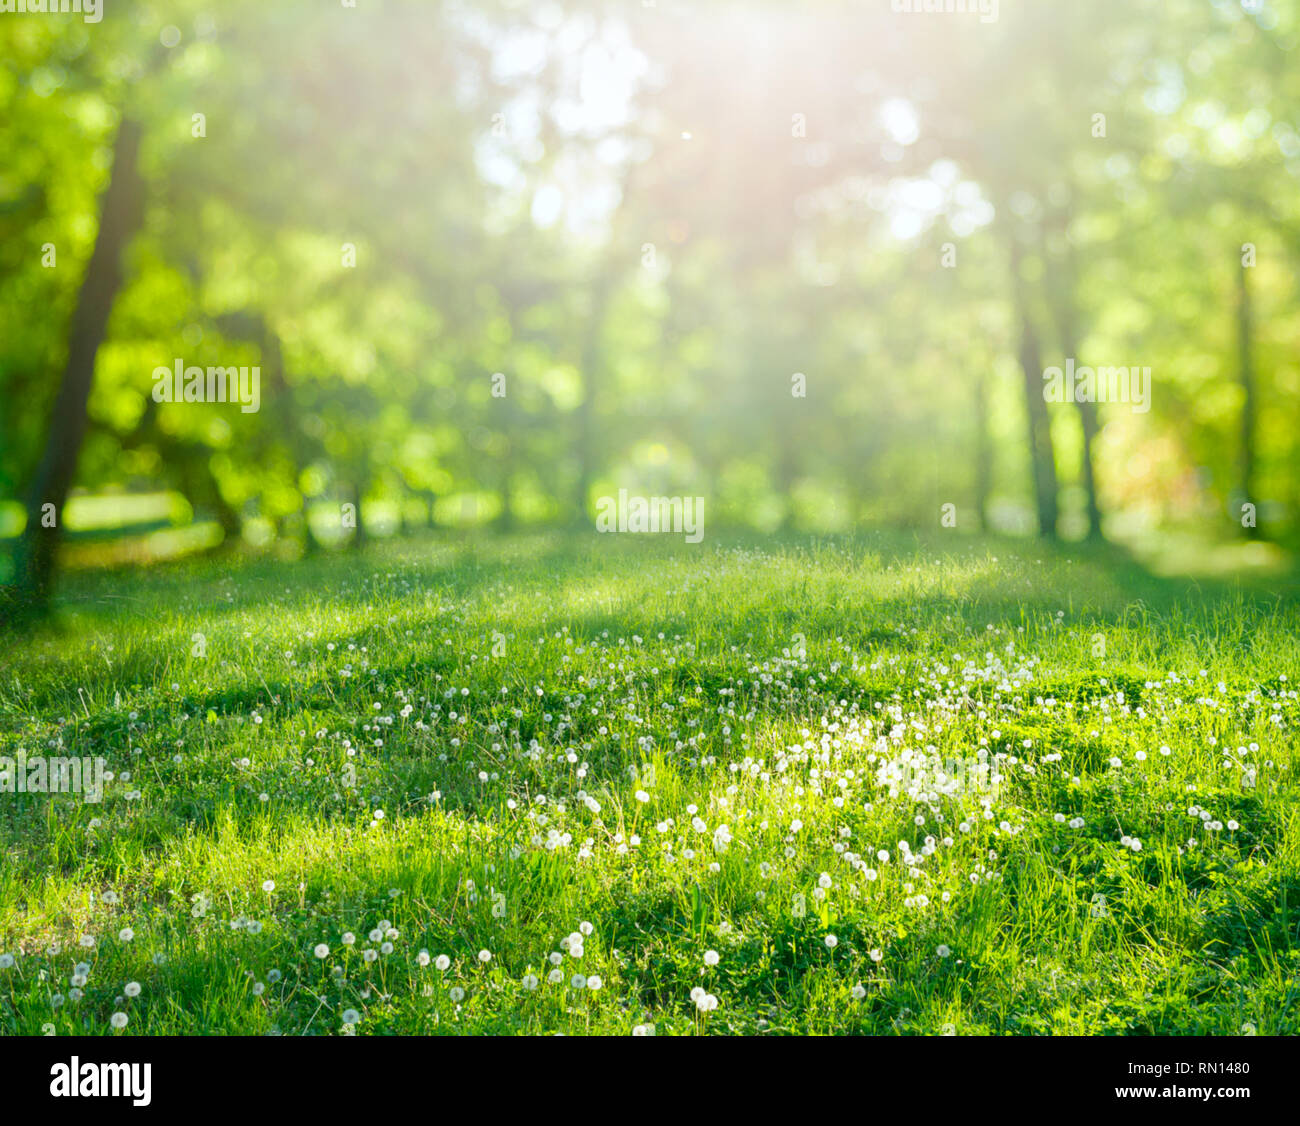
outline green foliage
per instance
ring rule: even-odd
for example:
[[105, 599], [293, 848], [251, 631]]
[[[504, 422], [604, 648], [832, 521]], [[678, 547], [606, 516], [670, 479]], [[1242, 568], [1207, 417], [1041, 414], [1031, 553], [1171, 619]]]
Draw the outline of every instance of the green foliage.
[[[587, 517], [594, 497], [621, 487], [708, 497], [718, 524], [839, 531], [864, 523], [935, 527], [941, 504], [956, 504], [960, 529], [1026, 530], [1034, 521], [1018, 349], [1021, 311], [1041, 337], [1042, 362], [1150, 365], [1155, 386], [1149, 415], [1103, 405], [1091, 451], [1108, 534], [1133, 540], [1155, 523], [1194, 528], [1203, 540], [1242, 538], [1241, 503], [1251, 500], [1266, 538], [1295, 539], [1297, 260], [1296, 12], [1160, 0], [1008, 7], [999, 19], [902, 17], [884, 4], [760, 4], [740, 22], [722, 4], [635, 6], [580, 0], [538, 7], [401, 0], [358, 6], [181, 1], [166, 8], [123, 4], [102, 23], [39, 17], [0, 20], [0, 145], [10, 157], [0, 181], [0, 396], [23, 407], [0, 416], [1, 536], [12, 537], [45, 436], [120, 120], [142, 123], [147, 206], [97, 364], [77, 484], [96, 495], [174, 489], [217, 531], [187, 540], [345, 540], [338, 506], [352, 501], [377, 531], [429, 524], [556, 524]], [[153, 404], [150, 372], [177, 357], [198, 365], [261, 362], [264, 406], [250, 415], [221, 404]], [[1085, 528], [1083, 415], [1063, 403], [1050, 411], [1066, 538]], [[1239, 260], [1250, 243], [1254, 392], [1248, 421], [1237, 326]], [[1018, 312], [1013, 262], [1030, 296]], [[794, 372], [807, 377], [807, 397], [790, 395]]]

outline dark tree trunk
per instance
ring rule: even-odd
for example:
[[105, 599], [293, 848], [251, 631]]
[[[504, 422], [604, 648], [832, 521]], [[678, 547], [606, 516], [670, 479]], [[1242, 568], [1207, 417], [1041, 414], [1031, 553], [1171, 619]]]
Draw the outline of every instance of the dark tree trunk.
[[[252, 338], [258, 343], [262, 354], [262, 365], [266, 369], [276, 425], [286, 442], [293, 464], [295, 487], [299, 486], [303, 470], [311, 459], [310, 443], [299, 422], [300, 414], [287, 381], [280, 338], [259, 314], [250, 316], [253, 328]], [[305, 553], [312, 554], [318, 552], [321, 546], [312, 529], [309, 516], [309, 499], [302, 493], [301, 526]], [[358, 505], [358, 524], [360, 519]]]
[[1090, 402], [1081, 401], [1076, 404], [1079, 412], [1083, 436], [1083, 448], [1081, 456], [1081, 466], [1087, 499], [1088, 538], [1095, 540], [1102, 539], [1101, 517], [1096, 484], [1094, 441], [1099, 429], [1098, 415], [1096, 405]]
[[427, 529], [432, 532], [437, 529], [436, 509], [437, 499], [437, 493], [429, 489], [420, 489], [415, 491], [425, 507], [427, 514]]
[[1028, 437], [1034, 484], [1039, 536], [1050, 538], [1055, 537], [1057, 520], [1057, 481], [1054, 450], [1050, 429], [1050, 419], [1043, 393], [1041, 353], [1037, 334], [1027, 311], [1022, 308], [1019, 357], [1024, 377], [1028, 418]]
[[[54, 407], [44, 453], [30, 485], [27, 524], [17, 548], [15, 579], [20, 598], [35, 610], [46, 608], [51, 593], [66, 501], [73, 482], [87, 424], [87, 407], [92, 385], [97, 352], [103, 340], [111, 311], [122, 282], [122, 252], [142, 221], [144, 192], [137, 166], [141, 127], [129, 118], [120, 124], [110, 182], [105, 194], [96, 242], [71, 322], [67, 362]], [[42, 507], [52, 503], [56, 514], [53, 527], [42, 526]]]
[[213, 450], [201, 442], [183, 440], [163, 431], [157, 423], [158, 405], [151, 397], [146, 399], [144, 409], [133, 430], [126, 433], [120, 433], [94, 419], [88, 419], [88, 429], [93, 434], [98, 433], [115, 440], [123, 452], [154, 446], [161, 458], [176, 471], [171, 481], [193, 508], [196, 516], [206, 513], [214, 516], [223, 531], [223, 544], [236, 540], [242, 529], [240, 517], [224, 498], [210, 464]]
[[199, 443], [176, 443], [163, 448], [172, 449], [180, 461], [180, 484], [182, 492], [197, 510], [208, 509], [214, 514], [223, 533], [221, 547], [227, 547], [237, 542], [242, 531], [242, 521], [238, 512], [229, 504], [221, 493], [219, 485], [207, 463], [213, 451]]
[[350, 549], [359, 550], [366, 544], [366, 531], [362, 511], [363, 488], [356, 480], [348, 486], [347, 496], [354, 507], [355, 525], [354, 534], [349, 543]]
[[[1052, 260], [1045, 239], [1043, 245], [1044, 262], [1049, 270], [1049, 294], [1063, 358], [1074, 357], [1077, 363], [1079, 359], [1077, 350], [1079, 335], [1075, 302], [1077, 275], [1073, 254], [1067, 240], [1063, 263], [1059, 272], [1051, 272]], [[1101, 517], [1096, 480], [1094, 440], [1099, 430], [1099, 417], [1096, 403], [1075, 398], [1083, 439], [1080, 461], [1080, 475], [1086, 494], [1087, 537], [1093, 540], [1102, 539]], [[1062, 223], [1061, 237], [1066, 238]]]
[[1019, 360], [1023, 375], [1027, 416], [1027, 433], [1031, 462], [1039, 536], [1055, 539], [1058, 513], [1058, 483], [1049, 413], [1043, 392], [1041, 347], [1023, 281], [1020, 275], [1020, 251], [1018, 245], [1013, 243], [1012, 268], [1016, 300], [1016, 314], [1020, 325]]

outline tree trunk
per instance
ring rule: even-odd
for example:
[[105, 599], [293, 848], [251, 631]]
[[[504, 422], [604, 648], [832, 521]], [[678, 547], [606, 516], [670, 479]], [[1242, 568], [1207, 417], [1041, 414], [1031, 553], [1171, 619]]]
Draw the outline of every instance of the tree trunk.
[[[1094, 440], [1099, 430], [1099, 417], [1096, 403], [1076, 397], [1075, 404], [1078, 412], [1083, 440], [1080, 461], [1080, 474], [1086, 493], [1087, 538], [1097, 540], [1102, 538], [1101, 517], [1096, 481]], [[1079, 335], [1074, 299], [1077, 274], [1071, 249], [1065, 251], [1065, 263], [1060, 275], [1049, 288], [1063, 358], [1074, 357], [1077, 363], [1079, 359], [1077, 350]], [[1047, 248], [1044, 243], [1044, 261], [1050, 265]]]
[[1098, 498], [1095, 471], [1094, 441], [1099, 429], [1098, 413], [1095, 403], [1080, 401], [1076, 403], [1079, 413], [1083, 436], [1083, 449], [1081, 455], [1081, 467], [1086, 493], [1088, 526], [1087, 535], [1090, 540], [1102, 540], [1101, 515]]
[[[1086, 493], [1087, 538], [1091, 540], [1102, 539], [1101, 516], [1097, 492], [1095, 469], [1094, 440], [1099, 430], [1099, 418], [1096, 403], [1076, 397], [1075, 405], [1078, 412], [1082, 433], [1082, 446], [1080, 458], [1080, 474]], [[1059, 331], [1063, 357], [1074, 357], [1078, 363], [1077, 342], [1077, 333], [1074, 326], [1072, 313], [1065, 307], [1071, 298], [1064, 294], [1057, 306]]]
[[1039, 536], [1046, 538], [1055, 538], [1058, 512], [1057, 503], [1058, 483], [1049, 414], [1043, 392], [1041, 349], [1023, 282], [1020, 276], [1020, 252], [1018, 246], [1013, 249], [1012, 261], [1013, 283], [1015, 288], [1017, 317], [1020, 323], [1019, 361], [1023, 372], [1027, 417], [1027, 434], [1032, 468]]
[[367, 538], [365, 525], [362, 513], [363, 486], [355, 479], [347, 486], [347, 495], [354, 508], [355, 525], [354, 534], [348, 545], [352, 550], [357, 551], [364, 547]]
[[[97, 353], [105, 335], [108, 320], [122, 281], [122, 252], [142, 221], [144, 192], [137, 166], [141, 127], [128, 118], [121, 123], [116, 141], [113, 171], [104, 199], [96, 242], [72, 318], [66, 367], [55, 403], [44, 453], [29, 488], [27, 525], [17, 548], [15, 579], [20, 598], [36, 611], [47, 607], [51, 593], [67, 497], [73, 482], [87, 423], [87, 411]], [[51, 527], [43, 527], [42, 507], [53, 504], [56, 516]]]

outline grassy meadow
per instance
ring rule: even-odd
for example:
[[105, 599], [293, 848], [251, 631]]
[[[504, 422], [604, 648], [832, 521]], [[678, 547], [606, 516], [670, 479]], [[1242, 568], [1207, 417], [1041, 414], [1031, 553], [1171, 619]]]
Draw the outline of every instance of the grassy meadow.
[[55, 622], [0, 647], [0, 754], [103, 756], [112, 776], [98, 805], [73, 794], [0, 794], [0, 1033], [373, 1035], [399, 1033], [820, 1034], [1271, 1034], [1300, 1032], [1300, 811], [1296, 748], [1299, 619], [1294, 599], [1250, 587], [1154, 577], [1118, 553], [995, 540], [873, 536], [681, 544], [655, 537], [555, 536], [415, 541], [289, 563], [232, 558], [69, 576]]

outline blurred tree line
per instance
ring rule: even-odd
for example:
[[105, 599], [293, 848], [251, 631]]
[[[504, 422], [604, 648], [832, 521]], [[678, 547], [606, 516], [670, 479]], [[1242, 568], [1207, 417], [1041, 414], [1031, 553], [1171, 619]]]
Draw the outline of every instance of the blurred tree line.
[[[117, 0], [96, 25], [70, 15], [0, 14], [0, 499], [11, 589], [29, 604], [47, 599], [71, 495], [169, 491], [228, 544], [254, 530], [313, 549], [397, 527], [589, 523], [594, 499], [618, 489], [708, 498], [708, 521], [769, 529], [941, 524], [1079, 538], [1158, 525], [1201, 525], [1210, 536], [1297, 539], [1297, 263], [1300, 259], [1300, 14], [1291, 6], [1222, 0], [1093, 0], [1088, 4], [1002, 5], [1000, 17], [894, 13], [888, 3], [367, 0], [344, 4]], [[1044, 401], [1042, 371], [1067, 362], [1152, 368], [1151, 407]], [[225, 403], [156, 403], [151, 372], [175, 363], [261, 368], [260, 411]]]

